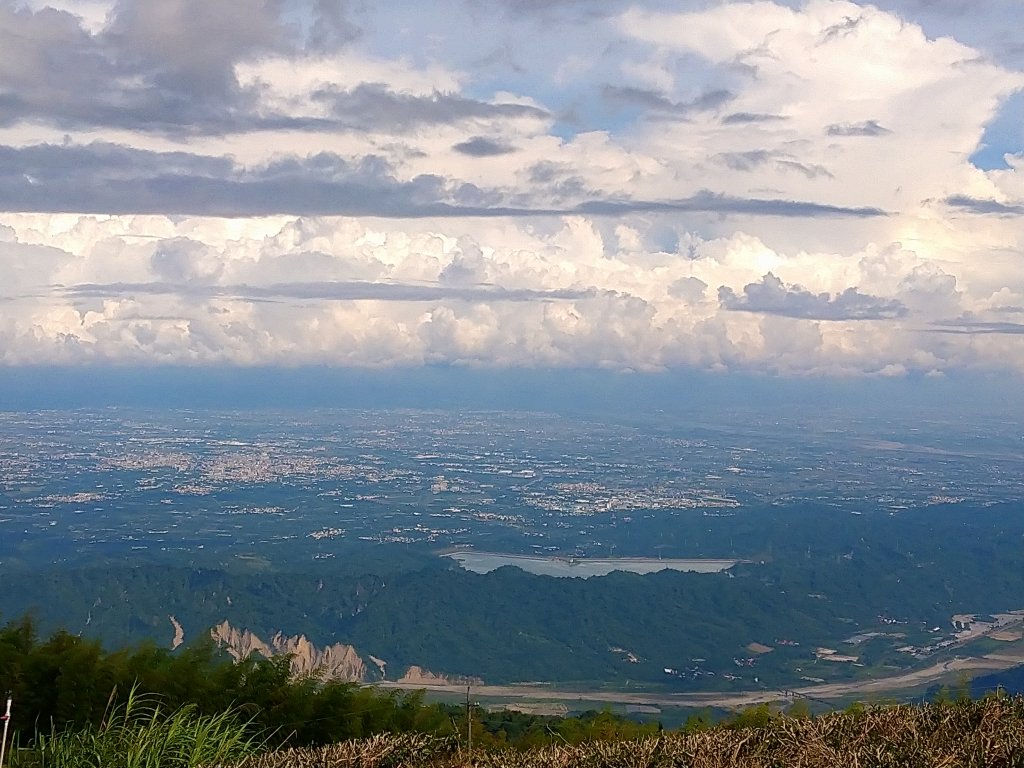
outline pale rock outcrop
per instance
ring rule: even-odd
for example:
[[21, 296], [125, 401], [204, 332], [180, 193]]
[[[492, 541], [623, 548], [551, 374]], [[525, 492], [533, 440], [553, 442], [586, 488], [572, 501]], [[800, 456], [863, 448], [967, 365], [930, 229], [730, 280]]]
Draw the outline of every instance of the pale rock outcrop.
[[425, 686], [440, 685], [456, 685], [475, 686], [484, 685], [482, 678], [454, 675], [447, 675], [434, 673], [419, 666], [414, 665], [409, 667], [405, 673], [397, 682], [404, 685], [421, 685]]
[[241, 660], [254, 653], [270, 658], [291, 653], [291, 671], [293, 676], [315, 675], [323, 680], [333, 680], [345, 682], [367, 682], [376, 677], [370, 670], [353, 646], [339, 643], [320, 648], [303, 635], [289, 636], [277, 631], [267, 642], [249, 630], [234, 628], [227, 620], [211, 628], [211, 637], [236, 660]]
[[183, 644], [185, 639], [183, 627], [174, 615], [169, 615], [168, 618], [174, 630], [174, 635], [171, 644], [171, 649], [175, 650]]

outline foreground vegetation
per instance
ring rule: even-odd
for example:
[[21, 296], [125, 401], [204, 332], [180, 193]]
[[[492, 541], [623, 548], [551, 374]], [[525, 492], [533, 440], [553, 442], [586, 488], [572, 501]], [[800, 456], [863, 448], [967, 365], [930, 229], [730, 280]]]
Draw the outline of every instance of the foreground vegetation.
[[813, 717], [801, 702], [784, 712], [764, 704], [715, 722], [708, 715], [695, 715], [678, 732], [664, 732], [658, 723], [641, 724], [606, 712], [590, 712], [571, 717], [547, 717], [508, 712], [473, 712], [473, 750], [465, 737], [470, 724], [462, 707], [424, 702], [418, 694], [399, 694], [346, 684], [289, 678], [287, 659], [252, 658], [237, 665], [206, 643], [175, 654], [147, 646], [107, 654], [97, 643], [59, 632], [41, 641], [27, 618], [0, 628], [0, 683], [14, 688], [14, 741], [9, 768], [335, 768], [445, 768], [610, 767], [681, 768], [886, 766], [1024, 766], [1024, 698], [995, 695], [979, 700], [942, 698], [931, 704], [860, 707]]
[[132, 690], [123, 704], [113, 706], [99, 725], [90, 725], [82, 729], [67, 729], [38, 737], [32, 747], [15, 752], [11, 768], [134, 768], [138, 767], [181, 768], [231, 764], [262, 751], [266, 742], [250, 734], [247, 721], [234, 711], [211, 715], [200, 715], [192, 703], [172, 712], [165, 712], [156, 698], [141, 696]]
[[797, 768], [833, 768], [837, 766], [871, 766], [875, 768], [930, 768], [941, 766], [997, 768], [1024, 765], [1024, 699], [991, 698], [980, 701], [965, 700], [953, 703], [861, 709], [806, 719], [777, 715], [756, 726], [724, 725], [627, 741], [595, 741], [577, 745], [552, 745], [527, 751], [503, 750], [479, 751], [471, 755], [457, 742], [421, 736], [388, 736], [312, 749], [283, 751], [249, 758], [236, 764], [237, 768], [344, 768], [455, 768], [462, 765], [483, 768], [566, 768], [571, 765], [598, 768], [770, 768], [782, 766]]
[[[324, 745], [384, 733], [418, 733], [450, 738], [467, 730], [465, 708], [439, 703], [427, 703], [420, 692], [385, 691], [349, 683], [291, 678], [288, 657], [252, 657], [238, 664], [207, 640], [173, 652], [147, 645], [107, 653], [98, 642], [59, 631], [42, 640], [30, 619], [24, 618], [0, 627], [0, 690], [11, 689], [15, 703], [11, 726], [20, 747], [38, 746], [45, 739], [65, 738], [67, 733], [88, 733], [90, 739], [126, 733], [109, 729], [118, 719], [134, 728], [144, 725], [168, 728], [167, 713], [191, 724], [228, 726], [223, 713], [228, 713], [247, 738], [264, 739], [269, 747]], [[635, 738], [658, 731], [658, 724], [642, 724], [604, 712], [587, 713], [578, 717], [548, 717], [509, 712], [494, 713], [474, 709], [472, 727], [478, 745], [531, 747], [555, 741], [571, 744], [595, 738]], [[51, 741], [54, 749], [64, 743]]]
[[471, 750], [460, 738], [421, 734], [383, 734], [329, 745], [266, 751], [261, 743], [246, 737], [244, 724], [231, 712], [219, 718], [198, 718], [190, 708], [161, 717], [151, 710], [138, 715], [129, 706], [101, 727], [44, 739], [32, 749], [16, 752], [10, 768], [86, 768], [150, 766], [164, 768], [509, 768], [745, 768], [865, 766], [876, 768], [928, 768], [943, 766], [998, 768], [1024, 765], [1024, 698], [989, 697], [983, 700], [853, 709], [814, 717], [792, 717], [760, 707], [731, 722], [632, 739], [600, 738], [577, 744], [559, 743], [526, 749], [492, 746]]

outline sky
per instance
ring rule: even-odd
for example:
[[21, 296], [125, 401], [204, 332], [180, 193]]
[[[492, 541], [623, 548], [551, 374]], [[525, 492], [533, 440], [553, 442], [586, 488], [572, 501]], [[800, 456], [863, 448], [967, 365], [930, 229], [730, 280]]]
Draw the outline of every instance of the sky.
[[567, 0], [231, 0], [0, 0], [0, 364], [6, 371], [102, 366], [365, 370], [582, 370], [811, 378], [924, 380], [978, 375], [1016, 382], [1024, 371], [1024, 9], [1021, 0], [916, 0], [779, 2]]

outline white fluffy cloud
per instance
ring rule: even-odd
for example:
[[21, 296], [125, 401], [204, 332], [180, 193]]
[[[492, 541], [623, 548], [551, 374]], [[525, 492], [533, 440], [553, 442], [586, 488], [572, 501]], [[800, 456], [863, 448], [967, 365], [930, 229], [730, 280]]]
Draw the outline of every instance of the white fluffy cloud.
[[1024, 136], [1005, 144], [1001, 167], [980, 167], [971, 160], [1024, 79], [1000, 29], [978, 17], [965, 41], [947, 33], [937, 8], [910, 1], [877, 6], [837, 0], [626, 5], [608, 0], [589, 9], [509, 4], [500, 19], [483, 18], [477, 3], [452, 0], [442, 17], [414, 12], [394, 31], [403, 9], [372, 3], [327, 20], [318, 4], [254, 5], [243, 21], [178, 0], [157, 14], [142, 1], [52, 8], [38, 0], [27, 6], [0, 2], [0, 46], [18, 44], [20, 58], [0, 68], [0, 210], [0, 323], [0, 362], [10, 365], [97, 361], [384, 366], [441, 362], [493, 366], [580, 366], [643, 370], [682, 367], [791, 373], [893, 375], [984, 368], [1024, 370]]
[[[976, 335], [996, 336], [993, 328], [974, 325], [981, 317], [1013, 318], [1024, 290], [1019, 280], [992, 293], [970, 294], [959, 285], [956, 272], [895, 245], [846, 253], [779, 253], [748, 233], [707, 240], [685, 233], [676, 252], [655, 252], [639, 247], [636, 234], [576, 216], [543, 228], [514, 219], [401, 222], [347, 218], [228, 219], [7, 215], [0, 251], [0, 283], [4, 284], [3, 353], [6, 364], [103, 360], [360, 365], [448, 362], [494, 366], [589, 366], [644, 370], [683, 366], [839, 374], [903, 369], [932, 371], [979, 364], [1002, 365], [1017, 358], [980, 360]], [[1007, 344], [984, 343], [1003, 354]]]

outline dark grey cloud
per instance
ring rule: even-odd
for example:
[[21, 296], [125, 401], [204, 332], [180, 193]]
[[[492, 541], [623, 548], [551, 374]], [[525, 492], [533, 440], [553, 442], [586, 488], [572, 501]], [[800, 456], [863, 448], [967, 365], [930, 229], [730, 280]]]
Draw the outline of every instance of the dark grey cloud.
[[364, 130], [405, 130], [421, 124], [445, 124], [474, 119], [548, 118], [549, 113], [535, 106], [512, 103], [492, 103], [479, 101], [454, 94], [437, 92], [427, 96], [396, 92], [379, 83], [368, 83], [349, 90], [322, 88], [312, 94], [313, 99], [329, 106], [336, 122], [349, 128]]
[[1024, 215], [1024, 205], [1018, 204], [1005, 204], [994, 200], [977, 198], [965, 195], [954, 195], [944, 199], [945, 205], [969, 211], [973, 213], [1004, 216], [1015, 216]]
[[782, 170], [787, 171], [793, 171], [799, 173], [809, 179], [823, 178], [834, 178], [834, 175], [826, 168], [820, 164], [804, 163], [791, 159], [785, 158], [781, 158], [776, 161], [776, 166]]
[[675, 212], [794, 217], [871, 217], [887, 215], [880, 208], [846, 207], [782, 199], [739, 198], [703, 191], [684, 199], [644, 200], [611, 197], [578, 184], [563, 189], [555, 168], [554, 187], [565, 195], [556, 206], [539, 200], [551, 200], [548, 189], [518, 196], [426, 174], [407, 180], [396, 179], [387, 161], [372, 155], [353, 163], [328, 152], [304, 158], [283, 158], [261, 168], [239, 168], [230, 159], [196, 156], [181, 152], [163, 153], [132, 149], [107, 143], [86, 145], [39, 145], [18, 149], [0, 146], [0, 210], [28, 212], [139, 213], [240, 216], [276, 214], [362, 215], [388, 217], [616, 215], [640, 212]]
[[856, 288], [849, 288], [839, 294], [813, 293], [798, 285], [787, 285], [769, 271], [759, 283], [745, 285], [742, 295], [738, 295], [729, 287], [721, 286], [718, 293], [720, 305], [727, 310], [779, 315], [793, 318], [832, 321], [894, 319], [905, 316], [908, 312], [901, 302], [860, 293]]
[[905, 12], [916, 10], [932, 10], [959, 17], [971, 10], [976, 8], [975, 0], [898, 0], [897, 7]]
[[1024, 335], [1024, 323], [1004, 321], [984, 321], [967, 317], [949, 320], [933, 322], [931, 332], [962, 335]]
[[596, 215], [611, 215], [638, 212], [685, 212], [765, 216], [822, 218], [839, 217], [870, 218], [888, 215], [882, 209], [871, 207], [847, 207], [792, 200], [753, 198], [740, 198], [703, 191], [693, 196], [682, 199], [662, 201], [604, 200], [584, 202], [563, 213], [582, 213]]
[[786, 121], [788, 117], [781, 115], [745, 112], [737, 112], [724, 116], [721, 120], [721, 124], [732, 125], [737, 125], [760, 124], [773, 122]]
[[567, 23], [583, 20], [597, 20], [606, 18], [619, 12], [630, 5], [630, 0], [501, 0], [497, 3], [492, 0], [469, 0], [469, 3], [483, 13], [493, 14], [497, 9], [510, 19], [520, 19], [537, 18], [545, 22], [555, 20]]
[[200, 179], [222, 177], [231, 174], [234, 166], [230, 158], [201, 156], [183, 152], [152, 152], [104, 142], [95, 142], [88, 145], [58, 145], [42, 144], [19, 148], [0, 145], [0, 199], [8, 210], [16, 200], [16, 191], [52, 190], [66, 195], [78, 186], [83, 188], [72, 196], [105, 195], [103, 188], [88, 186], [104, 182], [116, 184], [118, 180], [164, 176], [193, 176]]
[[315, 100], [328, 103], [332, 113], [330, 117], [296, 117], [284, 114], [256, 113], [257, 92], [240, 90], [222, 97], [203, 98], [165, 88], [130, 89], [113, 93], [98, 93], [91, 98], [83, 85], [78, 95], [56, 94], [61, 102], [55, 103], [53, 96], [31, 91], [0, 93], [0, 125], [9, 125], [28, 119], [49, 121], [61, 128], [69, 130], [102, 126], [169, 135], [218, 135], [281, 130], [323, 132], [351, 130], [395, 133], [411, 130], [420, 125], [447, 124], [476, 119], [547, 118], [549, 113], [535, 106], [507, 103], [493, 103], [442, 93], [426, 96], [398, 93], [381, 84], [364, 84], [350, 90], [322, 89], [311, 95]]
[[655, 113], [669, 114], [681, 116], [697, 112], [710, 111], [717, 109], [730, 101], [735, 97], [733, 93], [724, 89], [716, 89], [705, 92], [688, 101], [673, 101], [657, 91], [633, 87], [606, 85], [601, 92], [605, 100], [615, 104], [639, 107]]
[[229, 3], [210, 2], [206, 0], [161, 0], [157, 3], [146, 0], [120, 0], [115, 8], [113, 21], [97, 40], [121, 69], [146, 75], [152, 85], [169, 92], [193, 99], [233, 97], [238, 90], [233, 68], [237, 61], [285, 48], [288, 35], [281, 17], [284, 3], [280, 0], [233, 0]]
[[10, 2], [0, 5], [0, 49], [5, 53], [0, 58], [0, 80], [6, 93], [35, 90], [40, 97], [73, 96], [73, 88], [89, 86], [85, 93], [92, 91], [103, 83], [93, 83], [92, 78], [98, 74], [116, 74], [115, 67], [98, 47], [93, 39], [81, 26], [79, 19], [70, 13], [47, 8], [35, 12], [25, 7], [17, 7]]
[[713, 157], [725, 164], [728, 168], [738, 171], [751, 171], [759, 167], [772, 160], [776, 155], [773, 151], [765, 150], [748, 150], [750, 151], [720, 153]]
[[786, 172], [797, 172], [809, 179], [813, 179], [822, 177], [833, 178], [833, 174], [820, 164], [806, 163], [801, 162], [789, 154], [772, 150], [759, 149], [739, 152], [729, 152], [716, 154], [712, 158], [722, 163], [732, 170], [744, 172], [749, 172], [770, 163], [777, 169]]
[[527, 170], [529, 181], [534, 184], [549, 184], [566, 178], [574, 175], [576, 170], [574, 166], [568, 163], [545, 160], [531, 165]]
[[626, 0], [502, 0], [497, 4], [505, 9], [523, 12], [530, 12], [543, 11], [553, 7], [573, 8], [594, 10], [603, 9], [610, 12], [612, 8], [626, 4]]
[[0, 210], [96, 213], [148, 213], [224, 215], [228, 216], [307, 212], [311, 213], [391, 216], [444, 215], [447, 210], [463, 207], [478, 209], [501, 202], [501, 198], [471, 185], [449, 183], [437, 176], [423, 174], [409, 181], [395, 180], [386, 161], [371, 155], [354, 164], [328, 152], [305, 158], [283, 158], [261, 168], [240, 169], [227, 158], [210, 158], [181, 153], [158, 153], [102, 143], [83, 146], [39, 145], [22, 149], [0, 147]]
[[595, 192], [578, 173], [576, 168], [571, 163], [548, 161], [541, 161], [528, 167], [524, 175], [531, 188], [535, 190], [542, 190], [547, 199], [560, 202], [570, 205], [574, 201], [595, 197]]
[[332, 51], [357, 38], [361, 31], [352, 19], [349, 0], [313, 0], [313, 21], [307, 37], [307, 47], [314, 50]]
[[0, 82], [0, 124], [9, 124], [23, 117], [41, 114], [59, 114], [66, 109], [82, 108], [89, 99], [101, 98], [109, 83], [116, 82], [120, 72], [116, 64], [81, 26], [79, 20], [69, 13], [48, 8], [36, 12], [6, 3], [0, 5]]
[[479, 136], [475, 136], [465, 141], [453, 145], [452, 149], [462, 154], [474, 157], [486, 157], [503, 155], [515, 152], [516, 148], [504, 142]]
[[270, 130], [339, 131], [404, 131], [423, 124], [441, 124], [470, 119], [514, 119], [520, 117], [547, 117], [546, 111], [530, 105], [491, 103], [446, 93], [423, 96], [394, 92], [382, 84], [364, 84], [352, 89], [324, 88], [311, 95], [331, 108], [329, 118], [298, 118], [285, 113], [268, 114], [258, 109], [261, 85], [242, 87], [235, 76], [235, 64], [269, 54], [298, 52], [305, 44], [307, 50], [335, 50], [358, 33], [344, 4], [335, 0], [312, 0], [311, 23], [305, 37], [287, 21], [283, 0], [240, 0], [228, 4], [198, 0], [120, 0], [108, 27], [98, 34], [89, 34], [73, 14], [47, 9], [37, 12], [0, 6], [0, 126], [29, 120], [49, 123], [65, 130], [117, 128], [175, 136], [215, 135]]
[[877, 137], [886, 135], [892, 132], [883, 126], [876, 120], [868, 120], [863, 122], [830, 124], [826, 128], [826, 134], [830, 136], [845, 137]]
[[101, 33], [89, 34], [74, 15], [46, 8], [36, 12], [23, 8], [0, 7], [0, 74], [0, 125], [29, 120], [48, 122], [62, 128], [121, 127], [137, 130], [188, 133], [218, 132], [254, 109], [254, 95], [239, 86], [233, 70], [238, 61], [290, 48], [288, 30], [281, 18], [281, 3], [271, 0], [240, 0], [230, 3], [211, 3], [204, 0], [168, 0], [157, 3], [144, 0], [122, 0], [115, 7], [111, 21]]
[[846, 16], [843, 20], [825, 29], [822, 35], [822, 43], [828, 42], [834, 39], [847, 36], [855, 32], [862, 22], [862, 17], [856, 17]]
[[59, 292], [71, 298], [102, 298], [144, 295], [175, 295], [198, 299], [224, 298], [251, 301], [295, 300], [354, 301], [368, 300], [383, 301], [428, 302], [447, 300], [475, 301], [504, 301], [517, 302], [571, 300], [592, 298], [599, 294], [593, 290], [561, 289], [554, 290], [510, 289], [488, 284], [456, 285], [436, 283], [406, 283], [343, 281], [324, 282], [292, 282], [259, 286], [198, 284], [190, 282], [170, 282], [82, 284], [61, 288]]

